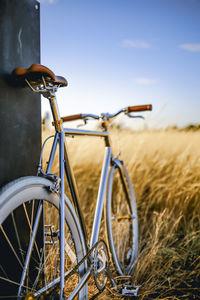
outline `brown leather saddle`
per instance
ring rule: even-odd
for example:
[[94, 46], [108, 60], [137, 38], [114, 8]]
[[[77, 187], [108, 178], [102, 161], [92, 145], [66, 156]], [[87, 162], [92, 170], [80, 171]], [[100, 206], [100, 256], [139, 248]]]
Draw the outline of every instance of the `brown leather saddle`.
[[64, 77], [60, 76], [56, 76], [53, 71], [52, 71], [48, 68], [42, 65], [38, 64], [32, 64], [29, 68], [25, 68], [19, 67], [14, 70], [12, 74], [15, 79], [20, 85], [25, 86], [27, 85], [25, 79], [29, 81], [29, 83], [33, 86], [39, 85], [43, 83], [43, 77], [46, 82], [46, 83], [50, 83], [54, 85], [54, 86], [58, 86], [63, 87], [68, 85], [67, 81]]

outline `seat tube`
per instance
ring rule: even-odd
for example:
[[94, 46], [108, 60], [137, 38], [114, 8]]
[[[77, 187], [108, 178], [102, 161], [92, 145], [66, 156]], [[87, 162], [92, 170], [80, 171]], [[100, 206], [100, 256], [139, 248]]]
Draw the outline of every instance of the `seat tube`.
[[52, 94], [49, 98], [51, 108], [54, 121], [53, 124], [55, 127], [56, 131], [59, 135], [59, 175], [61, 180], [60, 185], [60, 192], [59, 213], [59, 220], [60, 242], [60, 300], [64, 299], [63, 298], [64, 290], [64, 281], [65, 259], [65, 218], [64, 211], [65, 213], [64, 192], [64, 132], [62, 124], [62, 122], [57, 104], [57, 100], [55, 94]]
[[64, 134], [63, 129], [59, 134], [60, 137], [59, 142], [59, 150], [60, 148], [59, 154], [60, 174], [61, 181], [60, 186], [60, 202], [59, 206], [60, 222], [60, 291], [60, 300], [63, 299], [64, 287], [64, 277], [65, 257], [65, 224], [64, 205]]

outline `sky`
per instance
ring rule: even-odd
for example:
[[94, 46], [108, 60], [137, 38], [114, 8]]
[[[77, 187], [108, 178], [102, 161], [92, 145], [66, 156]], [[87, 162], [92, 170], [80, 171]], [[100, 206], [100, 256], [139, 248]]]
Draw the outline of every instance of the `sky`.
[[[200, 122], [200, 0], [40, 0], [41, 30], [41, 63], [53, 70], [56, 75], [64, 76], [69, 83], [68, 87], [58, 89], [57, 97], [62, 116], [77, 113], [94, 113], [109, 112], [113, 113], [126, 106], [152, 103], [154, 111], [142, 113], [146, 119], [145, 123], [150, 127], [161, 127], [177, 125], [181, 127]], [[44, 99], [42, 107], [43, 113], [47, 110], [48, 102]], [[128, 119], [127, 124], [133, 124], [133, 119]]]

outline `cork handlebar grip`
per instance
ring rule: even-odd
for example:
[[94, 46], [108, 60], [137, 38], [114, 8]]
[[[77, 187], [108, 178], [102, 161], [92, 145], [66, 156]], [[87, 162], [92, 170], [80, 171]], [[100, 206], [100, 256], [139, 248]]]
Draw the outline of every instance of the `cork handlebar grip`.
[[144, 105], [132, 106], [127, 107], [127, 113], [134, 112], [147, 111], [151, 111], [152, 109], [152, 105], [150, 104], [146, 104], [148, 105]]
[[72, 121], [82, 119], [82, 114], [77, 114], [73, 115], [67, 116], [61, 118], [63, 121], [64, 122]]

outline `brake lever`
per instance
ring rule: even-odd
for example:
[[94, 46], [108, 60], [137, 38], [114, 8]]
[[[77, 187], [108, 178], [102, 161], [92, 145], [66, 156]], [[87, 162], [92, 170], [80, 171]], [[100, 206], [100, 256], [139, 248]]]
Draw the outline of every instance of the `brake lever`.
[[131, 118], [139, 118], [144, 120], [145, 118], [143, 116], [139, 115], [138, 116], [132, 115], [129, 113], [126, 114], [126, 115]]

